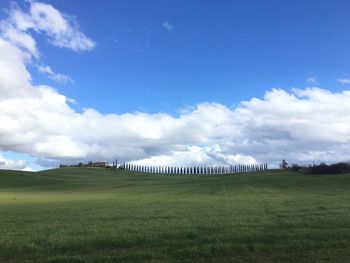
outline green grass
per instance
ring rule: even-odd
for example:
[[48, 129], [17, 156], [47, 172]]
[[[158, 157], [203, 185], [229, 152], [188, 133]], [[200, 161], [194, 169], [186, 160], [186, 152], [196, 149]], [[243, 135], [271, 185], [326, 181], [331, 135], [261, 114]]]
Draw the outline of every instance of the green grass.
[[201, 176], [191, 175], [181, 176], [151, 175], [99, 169], [66, 168], [34, 173], [0, 171], [0, 262], [222, 262], [350, 262], [350, 174], [314, 176], [281, 171], [265, 172], [227, 176]]

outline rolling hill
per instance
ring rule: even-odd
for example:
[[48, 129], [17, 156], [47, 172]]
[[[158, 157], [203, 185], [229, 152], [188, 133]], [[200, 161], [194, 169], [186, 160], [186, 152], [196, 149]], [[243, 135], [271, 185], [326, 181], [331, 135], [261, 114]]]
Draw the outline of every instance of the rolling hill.
[[350, 174], [334, 175], [308, 175], [278, 170], [225, 176], [182, 175], [154, 175], [102, 169], [74, 168], [64, 168], [37, 172], [0, 171], [0, 262], [223, 262], [350, 262]]

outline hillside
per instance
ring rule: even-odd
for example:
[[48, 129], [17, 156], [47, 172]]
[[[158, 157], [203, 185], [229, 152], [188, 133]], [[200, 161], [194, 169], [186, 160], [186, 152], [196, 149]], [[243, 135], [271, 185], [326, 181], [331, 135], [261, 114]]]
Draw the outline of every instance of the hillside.
[[276, 170], [276, 171], [218, 176], [188, 175], [184, 176], [152, 175], [100, 169], [76, 168], [63, 168], [34, 173], [11, 171], [0, 171], [0, 262], [162, 262], [166, 261], [184, 262], [350, 262], [350, 174], [314, 176]]

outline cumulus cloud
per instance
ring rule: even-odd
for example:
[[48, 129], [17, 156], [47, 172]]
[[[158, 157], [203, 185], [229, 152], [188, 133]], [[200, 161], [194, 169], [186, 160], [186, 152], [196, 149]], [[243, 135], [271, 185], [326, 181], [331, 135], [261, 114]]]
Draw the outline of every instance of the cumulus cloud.
[[[69, 106], [70, 99], [49, 86], [33, 84], [27, 66], [37, 50], [36, 44], [10, 37], [2, 31], [0, 41], [0, 150], [25, 153], [38, 158], [38, 163], [51, 167], [60, 162], [64, 163], [93, 160], [112, 160], [117, 157], [121, 161], [132, 161], [141, 164], [176, 165], [208, 165], [267, 162], [274, 165], [284, 158], [291, 162], [344, 161], [350, 160], [350, 91], [334, 92], [319, 88], [294, 89], [290, 91], [276, 89], [268, 90], [263, 98], [254, 98], [242, 102], [235, 108], [216, 103], [203, 102], [185, 110], [177, 117], [163, 113], [150, 114], [141, 112], [118, 114], [102, 114], [96, 110], [89, 108], [79, 113]], [[31, 18], [32, 15], [24, 15], [17, 10], [11, 12], [21, 13], [11, 20], [16, 21], [15, 28], [31, 37], [25, 30], [30, 28], [36, 30], [34, 23], [39, 24], [43, 31], [49, 30], [44, 22], [34, 22], [42, 18]], [[67, 23], [57, 17], [60, 13], [43, 4], [51, 12], [46, 12], [60, 22], [54, 32], [61, 32]], [[53, 42], [56, 36], [48, 32], [48, 36]], [[63, 34], [65, 38], [72, 39], [71, 34]], [[50, 24], [53, 19], [45, 19]]]
[[49, 78], [58, 82], [64, 83], [73, 82], [69, 75], [62, 74], [53, 72], [50, 66], [38, 65], [37, 66], [39, 72], [46, 74]]
[[163, 25], [163, 27], [166, 31], [171, 32], [173, 31], [174, 27], [174, 25], [168, 22], [164, 22]]
[[33, 170], [29, 167], [28, 166], [27, 161], [23, 160], [12, 160], [6, 159], [0, 152], [0, 169], [9, 170], [18, 170], [27, 171], [31, 171]]
[[344, 78], [338, 78], [337, 81], [342, 84], [350, 84], [350, 79]]

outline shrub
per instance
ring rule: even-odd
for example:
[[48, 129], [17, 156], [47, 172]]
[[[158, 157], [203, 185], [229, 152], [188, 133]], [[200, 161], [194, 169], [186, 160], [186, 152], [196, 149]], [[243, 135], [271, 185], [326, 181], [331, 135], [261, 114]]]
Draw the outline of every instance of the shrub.
[[301, 170], [302, 168], [302, 167], [296, 164], [292, 164], [292, 166], [290, 168], [291, 171], [295, 171], [296, 172]]
[[316, 165], [310, 166], [306, 168], [306, 172], [310, 174], [335, 174], [346, 173], [350, 173], [350, 163], [341, 163], [343, 162], [339, 163], [328, 165], [324, 163], [319, 164], [321, 165]]

